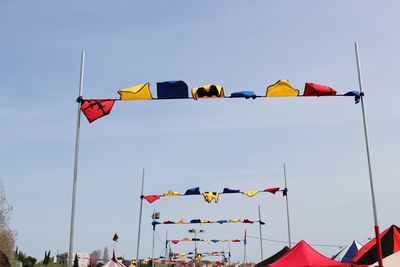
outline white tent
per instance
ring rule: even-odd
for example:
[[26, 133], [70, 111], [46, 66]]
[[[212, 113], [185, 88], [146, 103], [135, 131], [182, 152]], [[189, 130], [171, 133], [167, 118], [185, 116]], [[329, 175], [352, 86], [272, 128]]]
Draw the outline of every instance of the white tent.
[[337, 254], [332, 258], [333, 260], [341, 262], [350, 262], [351, 260], [354, 256], [360, 249], [362, 246], [361, 244], [354, 240], [354, 241], [344, 248]]
[[[400, 265], [400, 251], [390, 255], [383, 259], [383, 265], [386, 267], [399, 267]], [[373, 267], [378, 266], [378, 264], [377, 262], [373, 264], [368, 267]]]
[[103, 265], [101, 266], [104, 267], [126, 267], [126, 266], [118, 261], [115, 256], [115, 252], [113, 250], [113, 254], [112, 259]]

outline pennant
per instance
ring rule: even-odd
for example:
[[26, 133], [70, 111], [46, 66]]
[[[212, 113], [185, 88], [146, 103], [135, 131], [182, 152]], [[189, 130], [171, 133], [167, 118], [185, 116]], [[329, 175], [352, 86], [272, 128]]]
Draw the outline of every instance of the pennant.
[[83, 113], [90, 123], [104, 116], [109, 115], [115, 102], [115, 99], [95, 99], [89, 100], [82, 100], [81, 108], [80, 108]]
[[181, 253], [178, 255], [182, 258], [186, 258], [186, 254], [185, 253]]
[[238, 223], [242, 221], [239, 219], [230, 219], [229, 222], [232, 223]]
[[219, 193], [217, 192], [204, 192], [203, 194], [202, 192], [205, 201], [209, 203], [213, 200], [216, 202], [214, 203], [218, 203]]
[[222, 240], [220, 241], [222, 242], [230, 242], [230, 240], [226, 239]]
[[183, 219], [182, 218], [176, 223], [179, 224], [186, 224], [189, 222], [187, 222]]
[[150, 87], [149, 83], [145, 83], [139, 85], [128, 88], [125, 88], [118, 91], [118, 94], [120, 94], [120, 99], [123, 100], [149, 100], [153, 99], [150, 91]]
[[207, 220], [201, 219], [201, 223], [204, 223], [202, 224], [207, 223], [213, 223], [213, 221], [211, 220]]
[[189, 222], [192, 224], [197, 223], [201, 223], [201, 220], [199, 219], [193, 219]]
[[181, 241], [179, 240], [172, 240], [170, 241], [174, 244], [177, 244]]
[[217, 220], [219, 221], [215, 221], [220, 224], [226, 223], [229, 221], [225, 220]]
[[306, 96], [332, 96], [336, 95], [337, 92], [333, 89], [329, 87], [322, 85], [311, 83], [306, 83], [303, 95]]
[[231, 240], [231, 242], [241, 242], [241, 240], [237, 239], [233, 239], [235, 240]]
[[186, 242], [188, 241], [191, 241], [191, 239], [187, 237], [185, 237], [181, 240]]
[[118, 242], [118, 238], [119, 238], [116, 232], [113, 237], [113, 241]]
[[252, 224], [255, 222], [248, 219], [246, 219], [242, 221], [244, 222], [242, 223], [248, 223]]
[[217, 243], [221, 240], [212, 239], [214, 240], [210, 240], [214, 243]]
[[172, 190], [169, 190], [169, 191], [163, 194], [163, 196], [171, 196], [169, 197], [174, 196], [180, 196], [180, 193]]
[[255, 99], [257, 97], [255, 93], [252, 91], [241, 91], [237, 92], [231, 93], [231, 98], [243, 98], [248, 99], [250, 98]]
[[298, 96], [299, 94], [299, 90], [295, 89], [294, 87], [290, 85], [288, 80], [279, 80], [274, 84], [267, 87], [266, 94], [267, 97], [291, 97]]
[[169, 99], [184, 98], [188, 98], [188, 88], [187, 84], [183, 81], [167, 81], [163, 82], [157, 82], [157, 95], [158, 99]]
[[222, 86], [216, 85], [207, 85], [198, 87], [192, 89], [192, 95], [195, 100], [199, 99], [200, 98], [224, 98], [224, 91]]
[[261, 225], [265, 225], [266, 223], [260, 220], [259, 223]]
[[359, 91], [355, 90], [348, 92], [343, 95], [346, 96], [354, 96], [354, 98], [355, 104], [359, 103], [361, 97], [361, 93]]
[[283, 196], [287, 196], [288, 190], [289, 189], [285, 188], [282, 190]]
[[275, 188], [269, 188], [264, 190], [264, 192], [269, 192], [273, 194], [274, 194], [281, 189], [278, 187]]
[[196, 188], [187, 189], [184, 195], [200, 195], [200, 188], [198, 187], [194, 187]]
[[192, 238], [192, 241], [201, 241], [201, 239], [197, 238]]
[[149, 196], [144, 196], [144, 199], [148, 201], [150, 203], [152, 203], [157, 200], [160, 199], [161, 195], [147, 195]]
[[152, 224], [154, 226], [161, 224], [161, 223], [157, 221], [153, 221]]
[[227, 193], [239, 193], [240, 191], [240, 190], [225, 188], [224, 188], [222, 193], [226, 194]]
[[243, 194], [249, 196], [247, 197], [252, 197], [258, 193], [258, 191], [256, 190], [252, 190], [254, 191], [246, 191], [240, 192]]
[[175, 224], [175, 222], [171, 221], [167, 220], [169, 221], [164, 221], [163, 224]]

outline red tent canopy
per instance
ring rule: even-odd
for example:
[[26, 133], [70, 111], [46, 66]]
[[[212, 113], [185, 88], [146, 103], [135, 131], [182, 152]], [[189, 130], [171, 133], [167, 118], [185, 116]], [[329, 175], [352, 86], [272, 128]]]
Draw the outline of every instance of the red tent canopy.
[[324, 256], [315, 250], [311, 247], [303, 240], [295, 246], [283, 256], [272, 264], [266, 265], [269, 267], [350, 267], [352, 264], [338, 262], [330, 259]]

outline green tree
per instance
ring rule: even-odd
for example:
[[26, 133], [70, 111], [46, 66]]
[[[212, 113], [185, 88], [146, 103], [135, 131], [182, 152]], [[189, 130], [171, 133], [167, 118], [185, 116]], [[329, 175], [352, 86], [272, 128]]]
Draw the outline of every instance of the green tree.
[[7, 257], [10, 261], [13, 258], [14, 254], [16, 232], [12, 230], [9, 226], [10, 217], [12, 212], [12, 206], [7, 202], [4, 186], [0, 180], [0, 238], [0, 249]]

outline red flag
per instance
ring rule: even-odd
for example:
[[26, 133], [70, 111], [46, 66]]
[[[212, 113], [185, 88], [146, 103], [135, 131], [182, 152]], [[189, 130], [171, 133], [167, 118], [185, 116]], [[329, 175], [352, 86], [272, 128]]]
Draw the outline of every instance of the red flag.
[[90, 123], [100, 118], [109, 114], [111, 114], [110, 113], [115, 102], [115, 99], [94, 99], [92, 100], [83, 100], [83, 102], [81, 106], [81, 110], [84, 114]]
[[118, 236], [116, 232], [113, 237], [113, 241], [118, 242]]
[[264, 192], [269, 192], [273, 194], [274, 194], [281, 189], [278, 187], [275, 188], [269, 188], [264, 190]]
[[160, 199], [161, 195], [147, 195], [149, 196], [144, 196], [144, 200], [145, 199], [150, 203], [152, 203], [157, 200]]
[[333, 89], [327, 86], [311, 83], [306, 83], [303, 95], [306, 96], [332, 96], [336, 95], [337, 92]]

